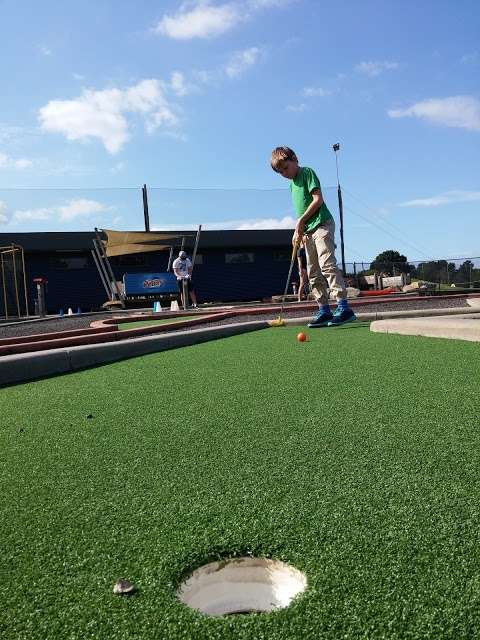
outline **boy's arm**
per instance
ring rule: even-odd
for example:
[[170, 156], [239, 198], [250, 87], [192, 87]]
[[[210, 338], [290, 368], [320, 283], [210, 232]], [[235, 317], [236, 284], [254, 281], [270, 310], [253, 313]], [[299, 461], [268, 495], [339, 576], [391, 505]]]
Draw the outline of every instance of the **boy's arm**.
[[295, 229], [294, 235], [292, 239], [292, 243], [295, 244], [299, 242], [304, 234], [304, 228], [306, 223], [310, 218], [322, 205], [324, 201], [322, 195], [320, 188], [316, 188], [311, 191], [312, 201], [305, 211], [303, 215], [299, 218], [296, 224]]

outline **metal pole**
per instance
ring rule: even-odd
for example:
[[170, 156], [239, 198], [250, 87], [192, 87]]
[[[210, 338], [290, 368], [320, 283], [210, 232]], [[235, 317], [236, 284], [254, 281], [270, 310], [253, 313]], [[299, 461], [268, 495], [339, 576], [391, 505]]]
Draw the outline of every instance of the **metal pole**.
[[146, 184], [144, 184], [142, 190], [143, 200], [144, 216], [145, 230], [146, 232], [150, 232], [149, 212], [148, 203], [148, 199], [147, 188]]
[[21, 317], [21, 313], [19, 301], [19, 297], [17, 277], [16, 260], [16, 249], [12, 243], [12, 247], [11, 251], [12, 255], [13, 271], [15, 291], [15, 295], [17, 307], [17, 314], [19, 318]]
[[173, 247], [174, 246], [170, 247], [169, 259], [168, 260], [167, 270], [168, 272], [171, 270], [173, 261], [172, 259], [173, 257]]
[[93, 243], [94, 249], [96, 253], [97, 257], [97, 261], [96, 263], [104, 277], [105, 281], [108, 285], [109, 290], [109, 296], [111, 300], [116, 300], [116, 291], [112, 282], [111, 281], [102, 258], [102, 255], [97, 242], [94, 238]]
[[5, 319], [8, 319], [8, 305], [6, 289], [6, 285], [5, 274], [4, 266], [3, 251], [0, 255], [1, 261], [2, 276], [3, 290], [4, 299], [5, 313]]
[[197, 233], [193, 252], [192, 257], [192, 274], [195, 264], [195, 260], [197, 252], [198, 245], [202, 227], [202, 225], [199, 225]]
[[339, 208], [340, 222], [341, 255], [343, 275], [346, 275], [344, 243], [343, 214], [343, 203], [341, 189], [339, 180], [338, 163], [338, 157], [337, 153], [340, 149], [340, 143], [333, 144], [333, 149], [335, 153], [337, 174], [337, 191]]
[[95, 228], [96, 235], [98, 248], [101, 254], [101, 256], [109, 274], [114, 290], [119, 300], [123, 299], [122, 295], [118, 287], [117, 282], [107, 256], [104, 250], [104, 248], [97, 228]]
[[25, 265], [24, 252], [23, 247], [21, 248], [22, 262], [23, 271], [24, 287], [25, 297], [26, 311], [26, 315], [27, 319], [29, 317], [28, 296], [27, 288], [26, 273]]
[[98, 271], [100, 275], [101, 281], [110, 300], [112, 300], [112, 293], [107, 284], [104, 274], [98, 261], [98, 259], [94, 251], [95, 250], [91, 250], [91, 253]]

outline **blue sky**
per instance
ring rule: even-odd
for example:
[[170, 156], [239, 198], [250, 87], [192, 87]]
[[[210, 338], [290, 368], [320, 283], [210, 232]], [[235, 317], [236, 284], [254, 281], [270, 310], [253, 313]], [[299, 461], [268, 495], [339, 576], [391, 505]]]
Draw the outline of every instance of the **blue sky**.
[[347, 260], [369, 259], [385, 249], [398, 249], [410, 259], [480, 256], [480, 6], [478, 1], [266, 0], [139, 1], [132, 3], [109, 0], [73, 2], [0, 1], [2, 108], [0, 118], [0, 232], [83, 230], [94, 228], [142, 229], [141, 184], [149, 185], [152, 228], [190, 228], [202, 222], [205, 229], [293, 227], [294, 221], [286, 182], [269, 168], [270, 149], [284, 143], [295, 149], [302, 163], [317, 169], [328, 205], [336, 211], [336, 170], [332, 143], [340, 142], [340, 178], [344, 192]]

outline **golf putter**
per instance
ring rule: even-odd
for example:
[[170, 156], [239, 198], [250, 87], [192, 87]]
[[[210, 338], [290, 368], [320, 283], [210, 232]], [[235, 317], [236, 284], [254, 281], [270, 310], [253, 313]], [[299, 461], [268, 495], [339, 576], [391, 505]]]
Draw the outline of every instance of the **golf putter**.
[[293, 245], [292, 254], [288, 275], [286, 284], [282, 300], [280, 312], [278, 319], [271, 322], [271, 326], [283, 326], [284, 324], [282, 316], [283, 316], [283, 313], [285, 301], [287, 295], [294, 263], [296, 258], [298, 246], [298, 241]]

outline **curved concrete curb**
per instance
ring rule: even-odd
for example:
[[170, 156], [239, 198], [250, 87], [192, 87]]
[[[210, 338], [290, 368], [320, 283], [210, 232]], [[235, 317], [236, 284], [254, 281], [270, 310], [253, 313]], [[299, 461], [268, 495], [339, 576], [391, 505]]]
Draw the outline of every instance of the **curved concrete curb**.
[[433, 318], [425, 318], [394, 319], [375, 321], [370, 326], [370, 331], [381, 333], [431, 337], [462, 340], [480, 342], [480, 312], [475, 314], [461, 315], [454, 318], [446, 316], [442, 316]]
[[86, 345], [51, 350], [44, 352], [36, 352], [6, 356], [0, 358], [0, 386], [19, 383], [39, 378], [75, 371], [86, 368], [151, 353], [187, 346], [267, 328], [269, 324], [265, 321], [254, 321], [239, 324], [223, 325], [215, 327], [187, 331], [171, 334], [153, 335], [109, 343]]
[[[394, 318], [416, 318], [436, 316], [456, 315], [473, 314], [478, 313], [478, 308], [466, 307], [458, 307], [456, 308], [432, 309], [404, 311], [393, 311], [356, 313], [357, 319], [361, 321], [373, 321]], [[306, 326], [311, 319], [311, 316], [306, 316], [296, 318], [284, 319], [285, 325], [294, 326]]]

